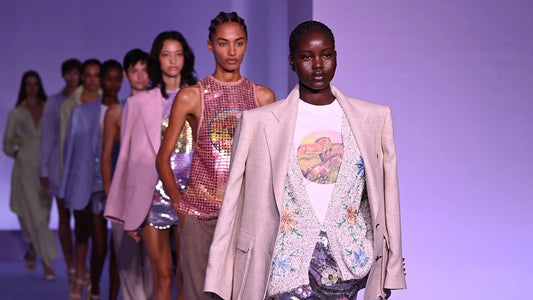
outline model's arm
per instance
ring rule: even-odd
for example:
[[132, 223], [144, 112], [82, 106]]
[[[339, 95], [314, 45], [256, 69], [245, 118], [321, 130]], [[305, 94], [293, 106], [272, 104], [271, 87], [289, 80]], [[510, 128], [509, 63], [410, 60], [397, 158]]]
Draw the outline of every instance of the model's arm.
[[102, 156], [101, 161], [101, 169], [104, 186], [104, 190], [107, 197], [108, 196], [111, 183], [112, 173], [112, 157], [113, 147], [116, 141], [120, 140], [120, 131], [121, 113], [121, 109], [120, 104], [112, 104], [107, 110], [105, 114], [104, 120], [103, 137]]
[[8, 119], [8, 121], [5, 130], [3, 140], [3, 150], [5, 154], [11, 157], [16, 158], [18, 150], [18, 148], [15, 141], [15, 134], [16, 136], [15, 127], [15, 114], [13, 109], [9, 114]]
[[[199, 85], [194, 85], [183, 89], [178, 94], [172, 106], [168, 127], [166, 131], [156, 158], [157, 169], [161, 180], [167, 193], [171, 200], [175, 209], [179, 212], [178, 208], [181, 201], [181, 195], [177, 187], [170, 163], [170, 157], [174, 149], [180, 133], [184, 125], [185, 121], [189, 121], [193, 131], [193, 136], [196, 136], [196, 132], [201, 112], [201, 97]], [[179, 221], [183, 221], [182, 217]]]
[[275, 95], [273, 91], [267, 87], [262, 85], [257, 85], [256, 88], [257, 95], [258, 101], [259, 106], [262, 106], [275, 102]]
[[386, 289], [402, 289], [406, 288], [405, 276], [403, 266], [401, 235], [400, 204], [399, 199], [399, 192], [397, 172], [397, 162], [392, 119], [390, 108], [387, 106], [386, 114], [383, 125], [382, 132], [382, 143], [383, 155], [385, 199], [385, 220], [388, 238], [389, 252], [384, 287]]

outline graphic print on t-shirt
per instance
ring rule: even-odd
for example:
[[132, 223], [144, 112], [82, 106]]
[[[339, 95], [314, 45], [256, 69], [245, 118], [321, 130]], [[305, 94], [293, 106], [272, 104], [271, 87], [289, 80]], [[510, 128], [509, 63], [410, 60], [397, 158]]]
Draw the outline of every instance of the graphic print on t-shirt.
[[230, 155], [234, 133], [241, 115], [242, 111], [238, 109], [231, 109], [229, 110], [224, 110], [216, 114], [210, 121], [208, 130], [211, 143], [216, 150], [223, 155]]
[[337, 131], [325, 130], [309, 133], [300, 143], [297, 153], [298, 162], [303, 175], [306, 179], [312, 182], [322, 184], [331, 184], [336, 182], [342, 161], [344, 150], [341, 133]]

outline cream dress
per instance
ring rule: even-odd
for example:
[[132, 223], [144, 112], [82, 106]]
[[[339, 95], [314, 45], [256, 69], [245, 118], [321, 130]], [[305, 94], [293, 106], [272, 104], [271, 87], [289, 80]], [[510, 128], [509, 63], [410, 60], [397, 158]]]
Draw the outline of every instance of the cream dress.
[[40, 139], [40, 131], [35, 126], [30, 112], [24, 101], [17, 107], [10, 112], [3, 140], [3, 150], [5, 154], [14, 158], [15, 160], [12, 172], [11, 183], [10, 208], [18, 216], [24, 240], [32, 244], [36, 252], [45, 264], [50, 266], [58, 251], [55, 239], [49, 227], [51, 204], [52, 198], [48, 194], [45, 188], [41, 186], [38, 173], [38, 166]]

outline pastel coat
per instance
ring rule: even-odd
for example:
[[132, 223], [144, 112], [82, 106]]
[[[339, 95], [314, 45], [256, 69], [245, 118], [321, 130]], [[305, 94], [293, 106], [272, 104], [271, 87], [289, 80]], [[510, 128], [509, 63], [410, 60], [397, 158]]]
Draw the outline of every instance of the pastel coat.
[[124, 229], [129, 231], [138, 229], [146, 217], [151, 205], [158, 177], [156, 166], [156, 155], [161, 144], [162, 96], [159, 87], [136, 94], [129, 98], [124, 109], [121, 127], [121, 143], [120, 150], [104, 213], [105, 217], [112, 221], [124, 224]]
[[66, 133], [63, 155], [63, 169], [58, 197], [64, 199], [65, 206], [71, 209], [78, 210], [82, 210], [88, 205], [91, 195], [94, 191], [95, 167], [95, 157], [101, 156], [101, 144], [99, 141], [99, 128], [102, 97], [94, 101], [74, 107], [71, 114]]
[[[234, 137], [233, 151], [229, 177], [213, 241], [211, 247], [203, 292], [216, 294], [224, 299], [261, 299], [265, 297], [272, 261], [272, 256], [279, 226], [289, 161], [289, 156], [293, 141], [299, 98], [299, 91], [297, 85], [285, 99], [250, 111], [244, 111]], [[374, 256], [365, 291], [365, 300], [387, 298], [391, 290], [406, 288], [402, 258], [399, 196], [396, 166], [396, 156], [390, 107], [347, 97], [331, 84], [332, 91], [344, 111], [365, 163], [366, 181], [374, 233]]]

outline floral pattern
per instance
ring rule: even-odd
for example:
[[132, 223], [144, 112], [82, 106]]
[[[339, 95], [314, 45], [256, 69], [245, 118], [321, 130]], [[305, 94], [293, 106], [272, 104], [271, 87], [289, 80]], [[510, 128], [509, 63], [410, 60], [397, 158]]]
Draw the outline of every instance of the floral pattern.
[[339, 275], [337, 271], [334, 269], [330, 267], [327, 267], [321, 274], [321, 283], [326, 286], [330, 286], [336, 284], [339, 278]]
[[358, 211], [357, 209], [357, 205], [354, 203], [353, 203], [349, 205], [346, 211], [346, 213], [345, 217], [348, 223], [353, 226], [354, 225], [356, 224]]
[[[312, 286], [311, 298], [316, 293], [320, 293], [320, 288], [315, 291], [315, 285], [331, 288], [345, 282], [349, 288], [355, 282], [360, 282], [364, 288], [364, 279], [372, 266], [373, 248], [372, 222], [368, 198], [366, 191], [365, 173], [363, 159], [347, 120], [343, 117], [342, 134], [344, 153], [338, 177], [330, 197], [325, 219], [323, 223], [318, 220], [310, 203], [296, 151], [294, 146], [290, 155], [285, 193], [280, 214], [278, 233], [274, 249], [269, 282], [267, 289], [267, 298], [277, 295], [282, 297], [274, 299], [294, 299], [293, 297], [305, 299], [300, 293], [307, 295], [302, 287], [308, 285]], [[314, 255], [315, 245], [320, 244], [322, 231], [332, 237], [324, 244], [329, 248], [331, 264], [325, 265], [319, 262], [312, 280], [310, 274], [312, 261], [317, 258]]]
[[283, 252], [280, 252], [274, 259], [273, 261], [272, 270], [273, 275], [277, 276], [281, 276], [286, 274], [290, 271], [292, 270], [292, 261], [290, 255], [287, 254]]
[[310, 297], [312, 294], [312, 289], [310, 285], [303, 285], [299, 287], [295, 290], [295, 291], [297, 295], [304, 299]]
[[280, 224], [282, 233], [287, 234], [293, 231], [298, 222], [297, 221], [297, 216], [296, 212], [288, 207], [285, 207], [285, 208], [281, 217]]
[[369, 259], [362, 247], [351, 253], [353, 260], [354, 266], [358, 268], [365, 266]]

